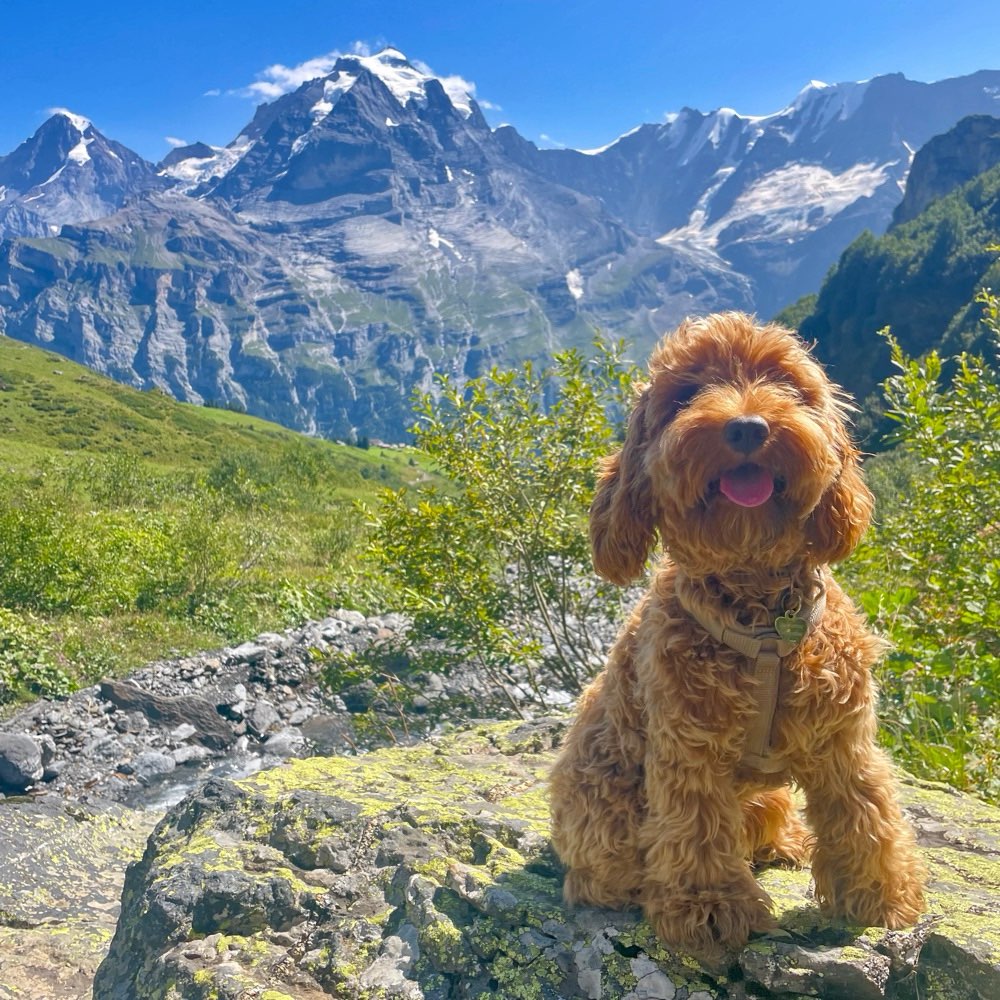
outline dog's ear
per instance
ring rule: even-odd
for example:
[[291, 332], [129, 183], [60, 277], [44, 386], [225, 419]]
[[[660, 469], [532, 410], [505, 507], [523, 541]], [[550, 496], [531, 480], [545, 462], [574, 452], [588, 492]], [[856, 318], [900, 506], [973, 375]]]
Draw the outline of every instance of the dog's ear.
[[840, 474], [824, 494], [808, 520], [807, 527], [811, 553], [816, 557], [818, 562], [833, 563], [843, 560], [856, 548], [870, 522], [874, 506], [874, 499], [861, 474], [858, 449], [845, 436], [844, 457]]
[[654, 514], [651, 484], [645, 468], [646, 416], [649, 394], [647, 389], [638, 400], [630, 416], [625, 441], [619, 452], [603, 460], [595, 494], [590, 510], [590, 535], [594, 566], [598, 573], [611, 582], [625, 586], [640, 576], [654, 541]]

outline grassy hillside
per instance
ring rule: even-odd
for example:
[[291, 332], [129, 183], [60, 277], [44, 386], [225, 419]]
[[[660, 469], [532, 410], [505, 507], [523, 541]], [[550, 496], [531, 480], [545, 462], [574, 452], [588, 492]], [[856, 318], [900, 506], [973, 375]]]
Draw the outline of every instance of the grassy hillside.
[[332, 600], [349, 600], [342, 587], [362, 528], [352, 502], [372, 498], [380, 487], [397, 487], [425, 476], [412, 450], [379, 447], [359, 448], [309, 438], [243, 414], [179, 403], [158, 392], [141, 392], [118, 384], [49, 352], [0, 336], [0, 703], [33, 693], [59, 690], [107, 672], [120, 672], [150, 658], [230, 642], [326, 609]]
[[224, 457], [248, 452], [262, 462], [297, 452], [324, 466], [333, 491], [345, 496], [367, 495], [372, 479], [402, 483], [412, 478], [411, 453], [398, 449], [362, 449], [306, 437], [265, 421], [236, 412], [179, 403], [160, 391], [139, 391], [115, 382], [54, 353], [0, 335], [0, 461], [5, 469], [26, 469], [54, 455], [130, 455], [151, 469], [164, 471], [203, 470]]

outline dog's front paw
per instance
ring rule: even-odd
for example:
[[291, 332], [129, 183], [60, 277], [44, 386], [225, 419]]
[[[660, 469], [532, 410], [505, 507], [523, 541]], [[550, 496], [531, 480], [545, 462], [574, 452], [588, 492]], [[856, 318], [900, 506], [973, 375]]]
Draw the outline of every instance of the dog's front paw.
[[895, 877], [880, 885], [857, 887], [840, 887], [835, 895], [822, 892], [817, 883], [817, 896], [824, 912], [864, 926], [879, 926], [894, 930], [914, 925], [925, 910], [923, 880], [918, 876], [910, 877], [896, 873]]
[[746, 944], [751, 933], [765, 932], [774, 928], [775, 922], [770, 909], [770, 899], [752, 879], [753, 889], [749, 893], [743, 885], [738, 889], [711, 889], [681, 892], [664, 887], [645, 902], [644, 908], [646, 916], [658, 936], [669, 945], [702, 958], [715, 959], [723, 952], [739, 949]]
[[914, 925], [925, 910], [924, 888], [927, 870], [916, 854], [900, 848], [887, 864], [852, 872], [827, 852], [821, 852], [812, 866], [817, 899], [824, 912], [857, 924], [898, 929]]

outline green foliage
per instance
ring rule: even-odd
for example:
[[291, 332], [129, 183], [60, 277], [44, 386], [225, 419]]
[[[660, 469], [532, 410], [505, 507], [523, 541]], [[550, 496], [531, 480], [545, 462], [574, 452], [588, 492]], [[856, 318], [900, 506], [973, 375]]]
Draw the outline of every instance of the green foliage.
[[[894, 337], [886, 334], [897, 373], [886, 382], [886, 398], [904, 460], [894, 462], [889, 473], [873, 484], [885, 500], [878, 526], [848, 566], [866, 608], [891, 637], [895, 646], [884, 667], [883, 688], [888, 740], [912, 769], [1000, 800], [1000, 753], [996, 739], [1000, 728], [1000, 492], [1000, 371], [978, 356], [964, 354], [957, 358], [950, 379], [944, 380], [942, 359], [933, 351], [920, 361], [908, 357]], [[987, 293], [978, 297], [994, 336], [998, 337], [998, 298]]]
[[34, 617], [22, 615], [0, 606], [0, 706], [23, 696], [43, 696], [56, 697], [68, 694], [74, 688], [71, 679], [57, 663], [47, 631]]
[[935, 202], [913, 220], [894, 227], [878, 239], [867, 231], [846, 249], [824, 282], [810, 315], [800, 316], [801, 301], [782, 316], [792, 317], [805, 340], [817, 342], [818, 357], [830, 366], [833, 377], [866, 406], [866, 419], [859, 420], [859, 430], [868, 435], [883, 424], [878, 384], [893, 371], [889, 347], [871, 336], [873, 331], [889, 326], [896, 332], [907, 355], [920, 356], [934, 347], [949, 355], [964, 349], [984, 351], [989, 341], [982, 336], [981, 305], [973, 301], [977, 289], [1000, 279], [1000, 267], [987, 247], [1000, 234], [1000, 167], [995, 167]]
[[774, 321], [793, 330], [798, 330], [803, 322], [815, 311], [818, 297], [817, 293], [810, 293], [801, 297], [793, 303], [785, 308], [774, 317]]
[[586, 624], [591, 615], [617, 601], [617, 591], [594, 582], [584, 523], [599, 457], [614, 449], [614, 430], [608, 410], [623, 410], [632, 389], [635, 374], [621, 362], [621, 346], [600, 345], [593, 361], [574, 350], [558, 354], [549, 367], [537, 368], [529, 362], [518, 371], [493, 370], [462, 385], [440, 378], [437, 395], [425, 395], [418, 403], [417, 443], [435, 462], [451, 485], [447, 492], [432, 485], [386, 493], [375, 520], [370, 553], [397, 580], [402, 609], [412, 617], [414, 638], [437, 641], [435, 669], [445, 669], [456, 660], [472, 661], [500, 687], [512, 662], [526, 665], [536, 697], [544, 700], [538, 668], [566, 689], [576, 692], [599, 664]]

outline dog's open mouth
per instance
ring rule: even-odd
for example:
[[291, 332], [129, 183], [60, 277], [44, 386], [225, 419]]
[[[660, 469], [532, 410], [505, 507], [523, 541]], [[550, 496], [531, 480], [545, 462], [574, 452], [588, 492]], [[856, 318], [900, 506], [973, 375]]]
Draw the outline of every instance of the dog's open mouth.
[[784, 486], [783, 480], [764, 468], [754, 463], [746, 463], [733, 469], [723, 472], [719, 479], [709, 483], [709, 494], [721, 493], [728, 500], [741, 506], [750, 508], [762, 505], [776, 493], [780, 493]]

